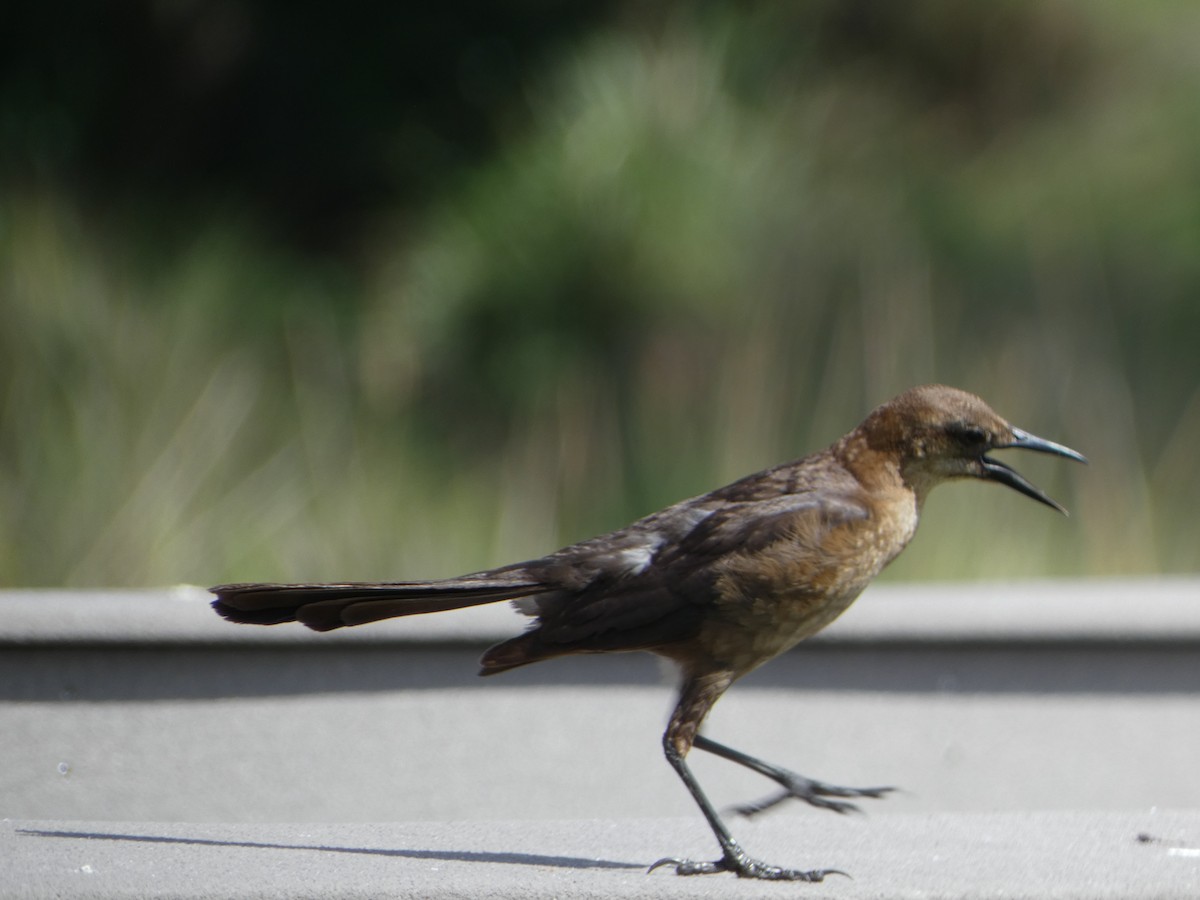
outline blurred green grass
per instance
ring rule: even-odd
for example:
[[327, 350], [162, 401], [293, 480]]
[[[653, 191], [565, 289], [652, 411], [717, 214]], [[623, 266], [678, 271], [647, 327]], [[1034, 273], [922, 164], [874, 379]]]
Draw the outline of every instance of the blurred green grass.
[[351, 262], [304, 258], [228, 208], [170, 228], [186, 240], [161, 240], [153, 215], [97, 217], [60, 184], [11, 185], [0, 194], [0, 582], [11, 585], [136, 585], [184, 582], [437, 577], [539, 554], [836, 439], [877, 403], [914, 384], [936, 379], [978, 392], [1016, 424], [1087, 453], [1088, 470], [1036, 457], [1017, 464], [1073, 511], [1065, 521], [1009, 492], [968, 484], [935, 492], [916, 542], [891, 570], [895, 578], [1023, 577], [1196, 570], [1200, 396], [1200, 59], [1189, 40], [1198, 14], [1185, 4], [1058, 3], [928, 4], [884, 45], [844, 56], [818, 54], [806, 42], [820, 15], [781, 4], [676, 14], [649, 26], [634, 19], [570, 45], [529, 89], [533, 123], [422, 210], [383, 218]]

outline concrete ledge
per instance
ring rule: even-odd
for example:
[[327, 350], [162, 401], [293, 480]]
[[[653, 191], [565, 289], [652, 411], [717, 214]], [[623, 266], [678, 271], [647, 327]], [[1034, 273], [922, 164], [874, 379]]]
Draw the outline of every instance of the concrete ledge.
[[1192, 900], [1200, 894], [1200, 810], [1131, 813], [1051, 813], [882, 815], [865, 818], [779, 815], [734, 829], [749, 852], [777, 865], [844, 868], [853, 878], [830, 877], [820, 885], [747, 882], [724, 874], [683, 879], [664, 869], [647, 875], [646, 866], [665, 853], [713, 857], [713, 838], [697, 820], [667, 820], [246, 826], [108, 822], [0, 821], [0, 890], [7, 898], [379, 898], [538, 898], [793, 897], [857, 900], [1044, 898], [1063, 900]]
[[[568, 658], [483, 680], [475, 676], [479, 647], [523, 627], [524, 618], [500, 606], [319, 635], [298, 627], [233, 626], [211, 613], [206, 592], [189, 588], [170, 591], [0, 592], [0, 814], [25, 819], [240, 823], [500, 819], [519, 816], [547, 820], [695, 815], [691, 801], [662, 759], [659, 738], [673, 698], [673, 679], [649, 654]], [[1195, 763], [1200, 707], [1200, 580], [1172, 579], [875, 587], [828, 632], [746, 677], [714, 710], [709, 733], [749, 752], [837, 784], [897, 784], [906, 790], [870, 807], [891, 814], [1023, 810], [1129, 810], [1156, 807], [1200, 808], [1200, 770]], [[718, 804], [749, 801], [768, 789], [757, 775], [705, 757], [696, 761], [697, 775]]]
[[[873, 585], [848, 613], [810, 642], [1065, 641], [1139, 641], [1200, 642], [1200, 578], [1187, 576], [1145, 578], [967, 583], [885, 584]], [[383, 622], [319, 635], [294, 624], [274, 627], [233, 626], [214, 615], [208, 605], [212, 598], [202, 587], [185, 585], [162, 589], [76, 591], [37, 589], [0, 591], [0, 646], [58, 643], [139, 645], [191, 644], [266, 645], [410, 644], [485, 645], [519, 632], [529, 621], [504, 604]]]
[[[523, 618], [500, 606], [319, 635], [298, 627], [237, 627], [216, 618], [203, 591], [0, 592], [0, 815], [0, 897], [524, 897], [789, 896], [855, 898], [1190, 898], [1200, 896], [1200, 771], [1195, 762], [1200, 713], [1200, 580], [1174, 579], [876, 587], [827, 633], [747, 677], [713, 712], [709, 733], [764, 758], [840, 784], [896, 784], [905, 789], [868, 806], [870, 817], [840, 817], [794, 808], [730, 826], [749, 851], [780, 865], [842, 868], [854, 876], [817, 885], [780, 885], [642, 872], [647, 863], [667, 854], [714, 856], [713, 838], [661, 754], [658, 738], [673, 697], [670, 681], [648, 655], [570, 658], [485, 680], [474, 677], [478, 648], [524, 627]], [[693, 754], [696, 773], [717, 805], [754, 799], [771, 790], [757, 775], [704, 754]]]

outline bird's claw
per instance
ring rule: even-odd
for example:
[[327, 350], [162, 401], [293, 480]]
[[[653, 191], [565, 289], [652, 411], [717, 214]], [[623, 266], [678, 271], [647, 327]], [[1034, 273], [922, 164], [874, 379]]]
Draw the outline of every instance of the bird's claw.
[[897, 789], [889, 786], [864, 788], [849, 788], [828, 784], [791, 773], [785, 781], [781, 781], [785, 790], [760, 800], [732, 807], [736, 814], [746, 817], [752, 817], [789, 799], [798, 799], [817, 808], [829, 810], [841, 814], [860, 813], [861, 809], [856, 803], [830, 798], [880, 798]]
[[674, 866], [676, 875], [685, 876], [731, 872], [742, 878], [782, 881], [796, 881], [814, 883], [821, 882], [829, 875], [839, 875], [850, 877], [846, 872], [835, 869], [802, 870], [788, 869], [768, 864], [746, 856], [733, 858], [724, 858], [714, 861], [700, 861], [670, 857], [660, 859], [649, 867], [648, 873], [665, 866]]
[[665, 857], [654, 862], [647, 870], [647, 874], [666, 866], [674, 866], [676, 875], [709, 874], [725, 870], [720, 861], [714, 862], [703, 862], [673, 857]]

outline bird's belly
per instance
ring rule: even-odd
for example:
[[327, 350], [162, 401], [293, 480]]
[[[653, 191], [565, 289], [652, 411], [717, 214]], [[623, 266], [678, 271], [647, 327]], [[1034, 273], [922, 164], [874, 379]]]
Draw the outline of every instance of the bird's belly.
[[808, 592], [789, 592], [723, 609], [723, 614], [706, 625], [702, 640], [713, 660], [731, 669], [740, 675], [753, 669], [821, 630], [843, 613], [861, 592], [859, 588], [835, 595], [815, 596]]

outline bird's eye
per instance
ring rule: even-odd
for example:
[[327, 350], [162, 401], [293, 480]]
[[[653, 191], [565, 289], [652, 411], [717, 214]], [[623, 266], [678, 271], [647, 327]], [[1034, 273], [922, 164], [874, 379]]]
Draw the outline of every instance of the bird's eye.
[[955, 423], [950, 430], [953, 435], [962, 442], [969, 445], [976, 445], [988, 442], [989, 436], [985, 429], [979, 426], [967, 423]]

